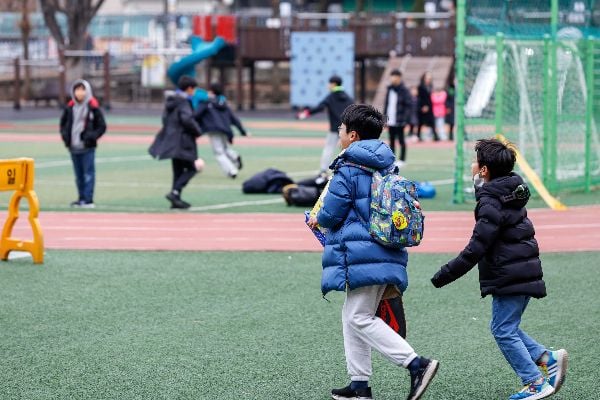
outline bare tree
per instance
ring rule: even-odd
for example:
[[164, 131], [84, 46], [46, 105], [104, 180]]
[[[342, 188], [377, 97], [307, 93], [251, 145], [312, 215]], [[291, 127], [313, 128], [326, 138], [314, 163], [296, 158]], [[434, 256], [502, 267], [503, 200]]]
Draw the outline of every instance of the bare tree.
[[[31, 25], [29, 17], [29, 13], [36, 8], [35, 0], [4, 0], [0, 6], [0, 11], [13, 12], [17, 12], [21, 13], [21, 18], [19, 22], [18, 27], [21, 33], [22, 47], [22, 58], [27, 61], [29, 58], [29, 44], [31, 29]], [[25, 96], [29, 96], [30, 90], [31, 71], [29, 66], [25, 66], [24, 83], [24, 90]]]
[[[85, 34], [91, 21], [98, 11], [104, 2], [104, 0], [40, 0], [40, 4], [46, 25], [60, 49], [71, 50], [82, 50], [85, 46]], [[67, 30], [66, 35], [61, 29], [57, 21], [56, 14], [61, 13], [65, 15], [67, 19]]]

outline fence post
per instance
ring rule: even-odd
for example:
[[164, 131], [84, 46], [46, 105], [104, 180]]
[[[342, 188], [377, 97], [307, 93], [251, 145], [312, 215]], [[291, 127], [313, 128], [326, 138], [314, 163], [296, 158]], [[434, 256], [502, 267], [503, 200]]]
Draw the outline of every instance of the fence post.
[[453, 197], [454, 203], [464, 203], [464, 185], [463, 181], [464, 167], [464, 131], [465, 127], [464, 116], [464, 106], [465, 48], [465, 31], [466, 17], [465, 13], [466, 5], [466, 0], [458, 0], [457, 5], [457, 15], [456, 19], [457, 27], [455, 56], [456, 58], [456, 79], [457, 81], [455, 94], [456, 142], [456, 155], [454, 179], [454, 195]]
[[21, 110], [21, 105], [20, 101], [21, 95], [20, 62], [19, 57], [14, 58], [14, 99], [13, 108], [16, 110]]
[[550, 158], [550, 128], [551, 120], [549, 100], [550, 94], [549, 85], [552, 78], [550, 67], [550, 35], [544, 35], [543, 52], [544, 56], [543, 69], [543, 132], [542, 167], [542, 180], [544, 185], [548, 186], [550, 178], [550, 166], [549, 162]]
[[107, 50], [103, 55], [104, 81], [104, 107], [107, 111], [111, 109], [111, 85], [110, 62], [110, 54]]
[[586, 43], [586, 66], [585, 71], [587, 88], [586, 107], [586, 122], [585, 145], [585, 191], [589, 193], [591, 191], [592, 177], [591, 173], [592, 151], [592, 132], [594, 113], [593, 115], [594, 91], [594, 37], [588, 36]]
[[67, 86], [66, 77], [66, 68], [64, 50], [60, 49], [58, 53], [59, 57], [59, 99], [60, 107], [62, 108], [66, 106], [66, 96], [67, 98], [66, 89], [66, 84]]
[[503, 131], [503, 115], [504, 93], [504, 35], [501, 33], [497, 33], [496, 38], [496, 50], [497, 58], [496, 62], [497, 70], [497, 76], [495, 92], [495, 132], [496, 134], [500, 133], [506, 135]]

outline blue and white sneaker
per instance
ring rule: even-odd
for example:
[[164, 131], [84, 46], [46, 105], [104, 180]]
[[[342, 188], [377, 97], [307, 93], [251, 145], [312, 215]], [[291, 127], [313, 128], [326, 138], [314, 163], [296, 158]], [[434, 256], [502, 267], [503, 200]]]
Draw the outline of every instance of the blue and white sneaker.
[[518, 392], [510, 396], [509, 400], [519, 400], [523, 399], [532, 400], [542, 399], [550, 396], [555, 393], [555, 389], [549, 384], [547, 379], [544, 377], [543, 383], [539, 384], [532, 383], [525, 386]]
[[568, 354], [566, 350], [562, 349], [555, 351], [548, 351], [549, 359], [546, 363], [540, 362], [537, 363], [543, 374], [547, 379], [550, 385], [554, 388], [555, 392], [558, 392], [565, 380], [568, 361]]

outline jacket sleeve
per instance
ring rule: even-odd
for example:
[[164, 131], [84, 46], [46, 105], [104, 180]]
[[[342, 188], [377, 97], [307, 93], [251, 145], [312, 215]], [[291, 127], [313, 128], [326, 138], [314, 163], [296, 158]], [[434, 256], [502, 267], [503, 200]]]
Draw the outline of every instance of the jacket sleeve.
[[315, 114], [324, 111], [328, 106], [329, 98], [330, 96], [329, 95], [323, 99], [316, 107], [310, 108], [308, 110], [309, 114]]
[[230, 108], [228, 108], [228, 110], [232, 124], [240, 131], [241, 135], [245, 136], [248, 134], [247, 133], [238, 117], [234, 114]]
[[409, 90], [406, 88], [404, 88], [404, 92], [402, 98], [403, 105], [402, 103], [401, 108], [403, 110], [404, 114], [402, 120], [408, 123], [411, 119], [412, 102], [412, 97]]
[[195, 118], [191, 105], [187, 105], [180, 107], [179, 112], [179, 119], [182, 125], [186, 131], [193, 133], [194, 136], [197, 137], [201, 136], [202, 134], [201, 128]]
[[470, 240], [468, 244], [460, 254], [454, 259], [450, 261], [439, 270], [432, 279], [434, 286], [439, 288], [450, 283], [464, 275], [474, 267], [484, 256], [490, 247], [495, 241], [499, 233], [501, 221], [501, 215], [500, 210], [491, 204], [487, 203], [482, 205], [478, 212], [477, 220]]
[[67, 132], [68, 126], [68, 115], [69, 111], [68, 107], [65, 107], [65, 108], [60, 119], [60, 132], [62, 139], [67, 147], [69, 145], [68, 140], [69, 136], [69, 132]]
[[105, 133], [107, 128], [104, 116], [102, 112], [99, 108], [95, 108], [93, 109], [94, 115], [94, 119], [93, 123], [94, 123], [93, 135], [95, 139], [99, 138]]
[[317, 220], [320, 226], [327, 228], [333, 228], [341, 224], [346, 219], [352, 205], [353, 201], [351, 193], [351, 182], [339, 170], [332, 179], [329, 185], [328, 192], [323, 201], [323, 205], [317, 216]]

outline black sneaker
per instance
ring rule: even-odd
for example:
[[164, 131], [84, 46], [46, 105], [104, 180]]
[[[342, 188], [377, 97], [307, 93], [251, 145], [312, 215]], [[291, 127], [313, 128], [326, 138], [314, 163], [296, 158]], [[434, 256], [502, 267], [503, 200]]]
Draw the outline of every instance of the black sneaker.
[[411, 370], [411, 389], [407, 400], [418, 400], [423, 394], [436, 373], [440, 363], [436, 360], [430, 360], [423, 357], [419, 357], [419, 361], [420, 365], [418, 370], [415, 374]]
[[190, 204], [182, 200], [181, 200], [180, 196], [175, 195], [172, 191], [165, 196], [171, 203], [171, 208], [174, 209], [185, 209], [190, 208]]
[[74, 201], [70, 203], [70, 207], [76, 208], [80, 208], [82, 206], [83, 202], [82, 200], [76, 200], [78, 201]]
[[370, 387], [358, 389], [354, 390], [349, 387], [351, 386], [347, 386], [340, 389], [333, 389], [331, 393], [331, 397], [336, 400], [355, 399], [369, 400], [373, 399], [371, 389]]
[[240, 170], [241, 170], [243, 166], [241, 156], [238, 155], [238, 156], [236, 160], [237, 169]]

